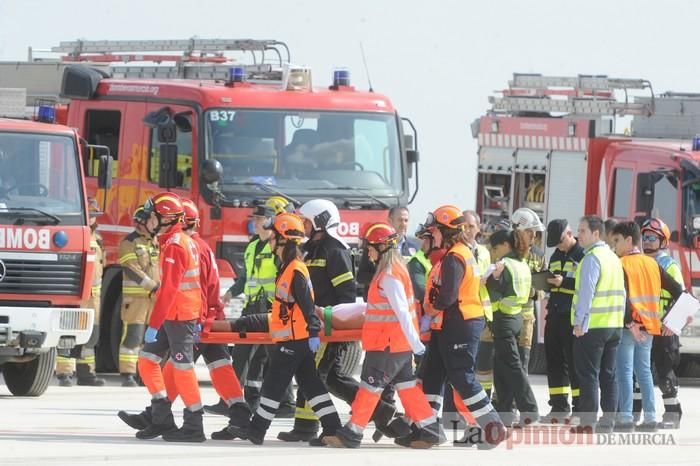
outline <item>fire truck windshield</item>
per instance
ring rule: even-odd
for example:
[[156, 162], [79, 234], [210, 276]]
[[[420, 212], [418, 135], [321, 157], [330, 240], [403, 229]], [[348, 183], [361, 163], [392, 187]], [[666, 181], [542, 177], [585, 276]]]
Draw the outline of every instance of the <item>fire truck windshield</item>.
[[255, 184], [272, 186], [292, 196], [349, 197], [364, 193], [370, 200], [382, 197], [396, 197], [402, 194], [402, 159], [400, 155], [399, 134], [395, 114], [311, 111], [284, 111], [211, 109], [205, 113], [207, 158], [217, 159], [224, 167], [222, 186], [224, 192], [246, 193], [259, 192]]
[[86, 222], [82, 206], [82, 190], [79, 174], [75, 143], [70, 136], [44, 134], [0, 132], [0, 223], [25, 224], [57, 224], [80, 225]]

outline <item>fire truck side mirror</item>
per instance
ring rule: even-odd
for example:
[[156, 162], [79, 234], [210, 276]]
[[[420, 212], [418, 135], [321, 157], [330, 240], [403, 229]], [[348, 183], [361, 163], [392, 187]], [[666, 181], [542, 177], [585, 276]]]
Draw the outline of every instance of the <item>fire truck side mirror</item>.
[[406, 152], [407, 165], [408, 172], [408, 176], [412, 178], [414, 171], [414, 165], [418, 163], [419, 159], [419, 151], [412, 149], [408, 149], [404, 152]]
[[160, 144], [159, 171], [159, 179], [158, 181], [159, 187], [167, 189], [179, 186], [178, 181], [177, 161], [178, 151], [177, 145], [173, 144]]
[[113, 160], [112, 156], [108, 154], [100, 156], [99, 162], [98, 185], [98, 189], [110, 189], [112, 185], [112, 180]]

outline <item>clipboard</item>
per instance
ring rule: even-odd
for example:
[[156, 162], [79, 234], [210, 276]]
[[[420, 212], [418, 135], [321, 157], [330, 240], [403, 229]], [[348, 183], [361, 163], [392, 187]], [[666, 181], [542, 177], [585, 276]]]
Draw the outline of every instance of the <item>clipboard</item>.
[[694, 316], [700, 309], [700, 304], [696, 298], [684, 291], [679, 298], [669, 311], [663, 321], [664, 325], [670, 329], [675, 335], [680, 335], [684, 326], [686, 326], [688, 317]]
[[544, 270], [546, 271], [532, 273], [532, 283], [531, 285], [534, 290], [551, 291], [552, 285], [546, 280], [550, 278], [554, 278], [554, 274], [548, 270]]

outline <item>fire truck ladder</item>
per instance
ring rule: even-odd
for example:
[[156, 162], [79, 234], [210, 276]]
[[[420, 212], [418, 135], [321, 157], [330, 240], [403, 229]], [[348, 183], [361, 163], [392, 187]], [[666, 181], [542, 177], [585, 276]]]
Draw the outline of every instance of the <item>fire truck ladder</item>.
[[[81, 40], [62, 42], [56, 47], [51, 47], [51, 52], [67, 54], [62, 57], [62, 62], [110, 63], [110, 71], [113, 77], [125, 78], [194, 79], [227, 79], [231, 68], [235, 65], [245, 68], [250, 79], [263, 81], [268, 80], [278, 81], [282, 79], [281, 67], [290, 61], [289, 47], [283, 42], [275, 40], [233, 39], [206, 39], [192, 38], [181, 40], [105, 40], [97, 41]], [[239, 64], [233, 59], [224, 55], [225, 52], [248, 52], [253, 58], [253, 64]], [[128, 65], [129, 62], [154, 62], [158, 65]], [[174, 62], [174, 65], [159, 65], [163, 62]], [[275, 57], [271, 63], [268, 57], [271, 52]], [[126, 65], [115, 65], [119, 61]], [[153, 52], [146, 55], [142, 52]]]
[[[544, 76], [540, 74], [516, 74], [509, 83], [509, 88], [502, 91], [503, 97], [488, 97], [492, 107], [491, 112], [495, 114], [520, 114], [525, 112], [540, 113], [553, 113], [584, 116], [594, 116], [650, 115], [654, 109], [654, 100], [651, 82], [643, 79], [622, 79], [603, 76], [581, 75], [573, 77]], [[651, 91], [651, 99], [647, 102], [629, 102], [628, 90], [647, 90]], [[618, 100], [615, 95], [615, 91], [623, 91], [625, 95], [624, 100]]]

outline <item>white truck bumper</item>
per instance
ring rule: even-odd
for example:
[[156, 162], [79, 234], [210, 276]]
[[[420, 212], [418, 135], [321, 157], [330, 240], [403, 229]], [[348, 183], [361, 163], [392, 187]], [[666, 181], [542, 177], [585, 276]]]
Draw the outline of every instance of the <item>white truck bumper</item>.
[[41, 332], [45, 336], [40, 346], [32, 346], [46, 349], [59, 346], [59, 341], [65, 337], [75, 339], [75, 345], [87, 343], [93, 329], [94, 315], [94, 310], [87, 308], [28, 307], [0, 307], [0, 346], [21, 346], [21, 340], [22, 332]]

